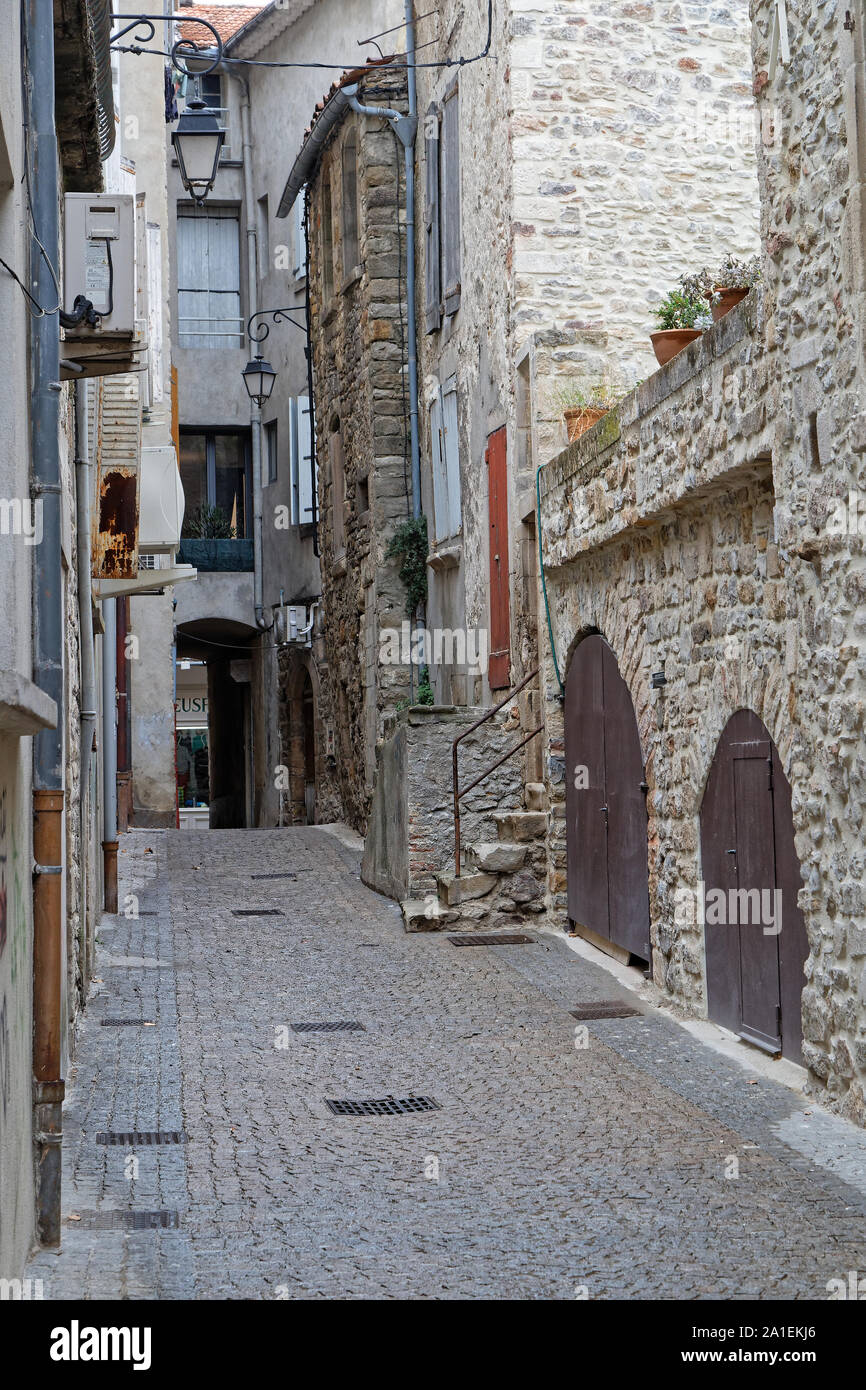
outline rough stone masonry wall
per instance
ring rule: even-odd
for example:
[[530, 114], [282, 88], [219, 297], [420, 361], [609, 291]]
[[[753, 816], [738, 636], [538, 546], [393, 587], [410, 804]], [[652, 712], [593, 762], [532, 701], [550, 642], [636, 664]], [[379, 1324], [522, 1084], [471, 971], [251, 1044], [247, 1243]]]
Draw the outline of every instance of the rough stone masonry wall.
[[[378, 664], [379, 632], [383, 627], [399, 627], [406, 616], [406, 595], [398, 576], [398, 562], [384, 556], [395, 527], [409, 517], [406, 404], [404, 395], [405, 323], [405, 193], [401, 179], [402, 155], [389, 128], [379, 121], [349, 113], [333, 134], [312, 185], [311, 300], [313, 319], [320, 329], [314, 334], [315, 406], [319, 478], [320, 536], [326, 663], [320, 675], [335, 727], [335, 752], [344, 816], [356, 829], [363, 830], [369, 808], [376, 743], [384, 713], [409, 694], [409, 667]], [[344, 139], [354, 126], [358, 142], [358, 196], [361, 274], [343, 281], [341, 152]], [[362, 102], [405, 110], [406, 76], [401, 71], [373, 72], [362, 82]], [[334, 244], [334, 295], [330, 304], [323, 304], [322, 257], [322, 186], [330, 179]], [[345, 471], [345, 504], [335, 496], [329, 459], [331, 423], [339, 419]], [[334, 553], [334, 506], [344, 508], [345, 560]]]
[[[387, 720], [362, 870], [364, 882], [398, 899], [437, 897], [436, 875], [454, 867], [454, 831], [452, 765], [452, 742], [484, 713], [480, 708], [412, 708]], [[521, 768], [518, 759], [509, 759], [461, 800], [461, 836], [464, 853], [475, 842], [497, 840], [496, 811], [511, 811], [521, 806]], [[519, 723], [515, 709], [508, 708], [463, 740], [458, 749], [460, 785], [467, 786], [519, 740]], [[539, 896], [534, 879], [530, 875], [532, 897]]]
[[745, 257], [759, 250], [755, 142], [757, 133], [752, 88], [748, 0], [733, 0], [729, 5], [567, 0], [512, 0], [511, 86], [514, 171], [514, 333], [517, 346], [533, 331], [555, 328], [578, 337], [555, 354], [565, 376], [603, 377], [629, 386], [655, 369], [648, 333], [656, 327], [650, 310], [683, 274], [719, 260], [728, 250]]
[[[802, 729], [804, 752], [793, 769], [797, 847], [805, 879], [800, 898], [806, 917], [811, 951], [804, 997], [804, 1052], [813, 1074], [826, 1084], [828, 1097], [852, 1117], [866, 1124], [866, 906], [864, 902], [864, 808], [866, 789], [863, 730], [866, 665], [866, 575], [859, 518], [866, 492], [866, 382], [862, 345], [866, 323], [864, 257], [864, 29], [862, 11], [852, 10], [853, 30], [845, 28], [846, 8], [804, 0], [786, 0], [792, 61], [768, 80], [772, 5], [753, 3], [754, 84], [763, 121], [774, 130], [774, 142], [763, 149], [760, 172], [766, 294], [769, 317], [768, 351], [779, 401], [773, 446], [779, 548], [787, 557], [789, 602], [800, 616], [796, 670], [793, 680], [794, 715]], [[841, 502], [850, 527], [845, 534], [833, 534], [827, 522]], [[851, 492], [858, 512], [852, 530]]]
[[[760, 303], [755, 295], [645, 383], [615, 411], [544, 470], [541, 487], [545, 567], [560, 674], [565, 681], [570, 656], [583, 634], [599, 630], [610, 644], [632, 695], [646, 768], [651, 922], [656, 982], [691, 1010], [706, 1012], [703, 944], [699, 927], [675, 923], [676, 889], [695, 886], [700, 877], [698, 813], [717, 740], [730, 716], [742, 706], [757, 711], [777, 743], [786, 771], [803, 747], [792, 719], [789, 647], [797, 641], [785, 603], [784, 564], [774, 538], [772, 473], [769, 455], [774, 399], [764, 355]], [[549, 645], [545, 643], [549, 788], [552, 807], [549, 883], [551, 905], [564, 925], [567, 905], [563, 715]], [[663, 692], [651, 690], [650, 673], [663, 668], [668, 682]]]

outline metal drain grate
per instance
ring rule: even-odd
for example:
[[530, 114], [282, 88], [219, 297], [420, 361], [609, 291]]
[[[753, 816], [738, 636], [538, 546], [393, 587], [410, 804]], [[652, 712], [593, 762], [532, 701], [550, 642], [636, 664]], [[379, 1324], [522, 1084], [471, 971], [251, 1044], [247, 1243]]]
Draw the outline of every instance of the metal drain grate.
[[344, 1116], [381, 1116], [401, 1114], [410, 1114], [442, 1109], [441, 1105], [432, 1098], [424, 1096], [413, 1096], [396, 1100], [392, 1095], [382, 1099], [372, 1100], [338, 1099], [326, 1099], [326, 1104], [335, 1115]]
[[111, 1027], [131, 1026], [148, 1027], [152, 1027], [156, 1025], [154, 1020], [116, 1018], [102, 1018], [100, 1026]]
[[515, 933], [485, 934], [472, 933], [448, 936], [449, 941], [456, 946], [484, 946], [536, 944], [536, 939], [530, 936]]
[[578, 1020], [592, 1020], [610, 1018], [623, 1018], [635, 1016], [643, 1016], [640, 1010], [623, 1001], [615, 1000], [604, 1000], [600, 1001], [588, 1001], [581, 1004], [569, 1013]]
[[99, 1132], [96, 1136], [96, 1144], [109, 1146], [126, 1145], [144, 1146], [182, 1144], [186, 1142], [186, 1135], [180, 1131], [155, 1131], [147, 1132], [133, 1131], [131, 1132]]
[[175, 1210], [136, 1211], [120, 1210], [101, 1210], [76, 1213], [77, 1219], [67, 1218], [68, 1229], [121, 1230], [179, 1229], [179, 1213]]
[[297, 876], [295, 872], [276, 872], [272, 873], [268, 873], [250, 874], [251, 880], [278, 880], [282, 879], [295, 880]]
[[232, 915], [238, 918], [276, 916], [282, 916], [284, 915], [280, 909], [270, 908], [256, 908], [252, 909], [238, 909], [232, 910]]
[[300, 1033], [309, 1032], [366, 1031], [365, 1027], [362, 1023], [355, 1021], [335, 1021], [331, 1022], [295, 1022], [290, 1025], [293, 1030]]

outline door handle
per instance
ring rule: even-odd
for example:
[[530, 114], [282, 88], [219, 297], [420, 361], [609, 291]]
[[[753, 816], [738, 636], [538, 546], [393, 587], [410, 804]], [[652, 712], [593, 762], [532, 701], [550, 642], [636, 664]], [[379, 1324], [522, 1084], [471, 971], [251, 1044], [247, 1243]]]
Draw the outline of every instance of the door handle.
[[609, 823], [608, 811], [608, 807], [609, 806], [605, 805], [600, 808], [600, 812], [605, 815], [606, 825]]
[[729, 849], [725, 852], [729, 855], [736, 855], [737, 852], [736, 849]]

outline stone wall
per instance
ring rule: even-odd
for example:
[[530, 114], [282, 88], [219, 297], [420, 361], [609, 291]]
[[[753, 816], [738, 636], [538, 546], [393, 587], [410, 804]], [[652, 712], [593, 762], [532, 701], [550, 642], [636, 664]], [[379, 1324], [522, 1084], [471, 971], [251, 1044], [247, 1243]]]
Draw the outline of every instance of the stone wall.
[[755, 143], [758, 131], [751, 87], [749, 0], [737, 0], [723, 9], [709, 4], [659, 6], [651, 3], [542, 3], [538, 0], [511, 0], [511, 72], [514, 191], [512, 212], [515, 341], [519, 345], [529, 333], [555, 327], [578, 334], [576, 346], [563, 348], [559, 359], [566, 371], [601, 374], [629, 385], [655, 368], [647, 333], [655, 327], [650, 310], [683, 274], [719, 260], [726, 251], [751, 256], [759, 249]]
[[[398, 899], [436, 897], [436, 875], [454, 867], [454, 826], [452, 764], [452, 742], [484, 714], [483, 708], [415, 707], [387, 719], [362, 868], [362, 879], [372, 887]], [[523, 783], [520, 760], [510, 758], [461, 801], [461, 839], [464, 850], [476, 841], [496, 841], [497, 829], [493, 813], [521, 808]], [[458, 749], [460, 786], [466, 786], [520, 740], [518, 716], [510, 707], [463, 740]]]
[[847, 29], [844, 11], [787, 0], [791, 61], [769, 78], [769, 46], [774, 8], [763, 0], [753, 3], [754, 86], [763, 120], [775, 138], [762, 152], [760, 174], [768, 328], [767, 347], [778, 396], [773, 445], [778, 547], [787, 556], [787, 601], [798, 616], [797, 664], [793, 679], [794, 715], [802, 730], [804, 752], [795, 769], [795, 811], [804, 884], [801, 899], [809, 928], [811, 951], [804, 1002], [805, 1053], [813, 1074], [826, 1085], [828, 1098], [861, 1123], [866, 1122], [866, 941], [863, 888], [863, 819], [866, 796], [863, 737], [866, 613], [866, 575], [860, 519], [866, 481], [866, 376], [862, 354], [866, 282], [864, 259], [864, 35], [860, 14]]
[[[411, 517], [407, 400], [405, 394], [405, 190], [402, 177], [402, 153], [391, 130], [380, 122], [349, 112], [335, 129], [311, 185], [311, 308], [314, 322], [315, 406], [319, 483], [320, 534], [326, 665], [320, 674], [324, 703], [334, 723], [336, 770], [344, 818], [358, 830], [365, 826], [375, 771], [375, 748], [385, 714], [411, 695], [409, 666], [380, 662], [380, 633], [406, 620], [406, 593], [398, 575], [399, 561], [386, 558], [387, 545], [397, 526]], [[342, 150], [347, 136], [356, 134], [360, 267], [344, 269], [342, 233]], [[362, 82], [361, 101], [405, 110], [407, 78], [403, 70], [370, 73]], [[330, 187], [333, 235], [334, 289], [329, 302], [323, 302], [323, 181]], [[343, 469], [342, 497], [334, 484]]]

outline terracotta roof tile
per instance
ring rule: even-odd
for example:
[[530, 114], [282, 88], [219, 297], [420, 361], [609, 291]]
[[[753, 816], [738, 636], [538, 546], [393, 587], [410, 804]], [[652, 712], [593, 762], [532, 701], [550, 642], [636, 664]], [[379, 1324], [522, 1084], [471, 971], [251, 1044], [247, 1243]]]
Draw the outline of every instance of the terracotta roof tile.
[[194, 17], [198, 17], [211, 23], [217, 30], [224, 44], [266, 7], [270, 0], [252, 0], [252, 3], [224, 5], [210, 4], [200, 4], [185, 9], [184, 16], [179, 25], [180, 37], [191, 40], [198, 46], [207, 47], [211, 41], [207, 31], [202, 26], [188, 22]]

